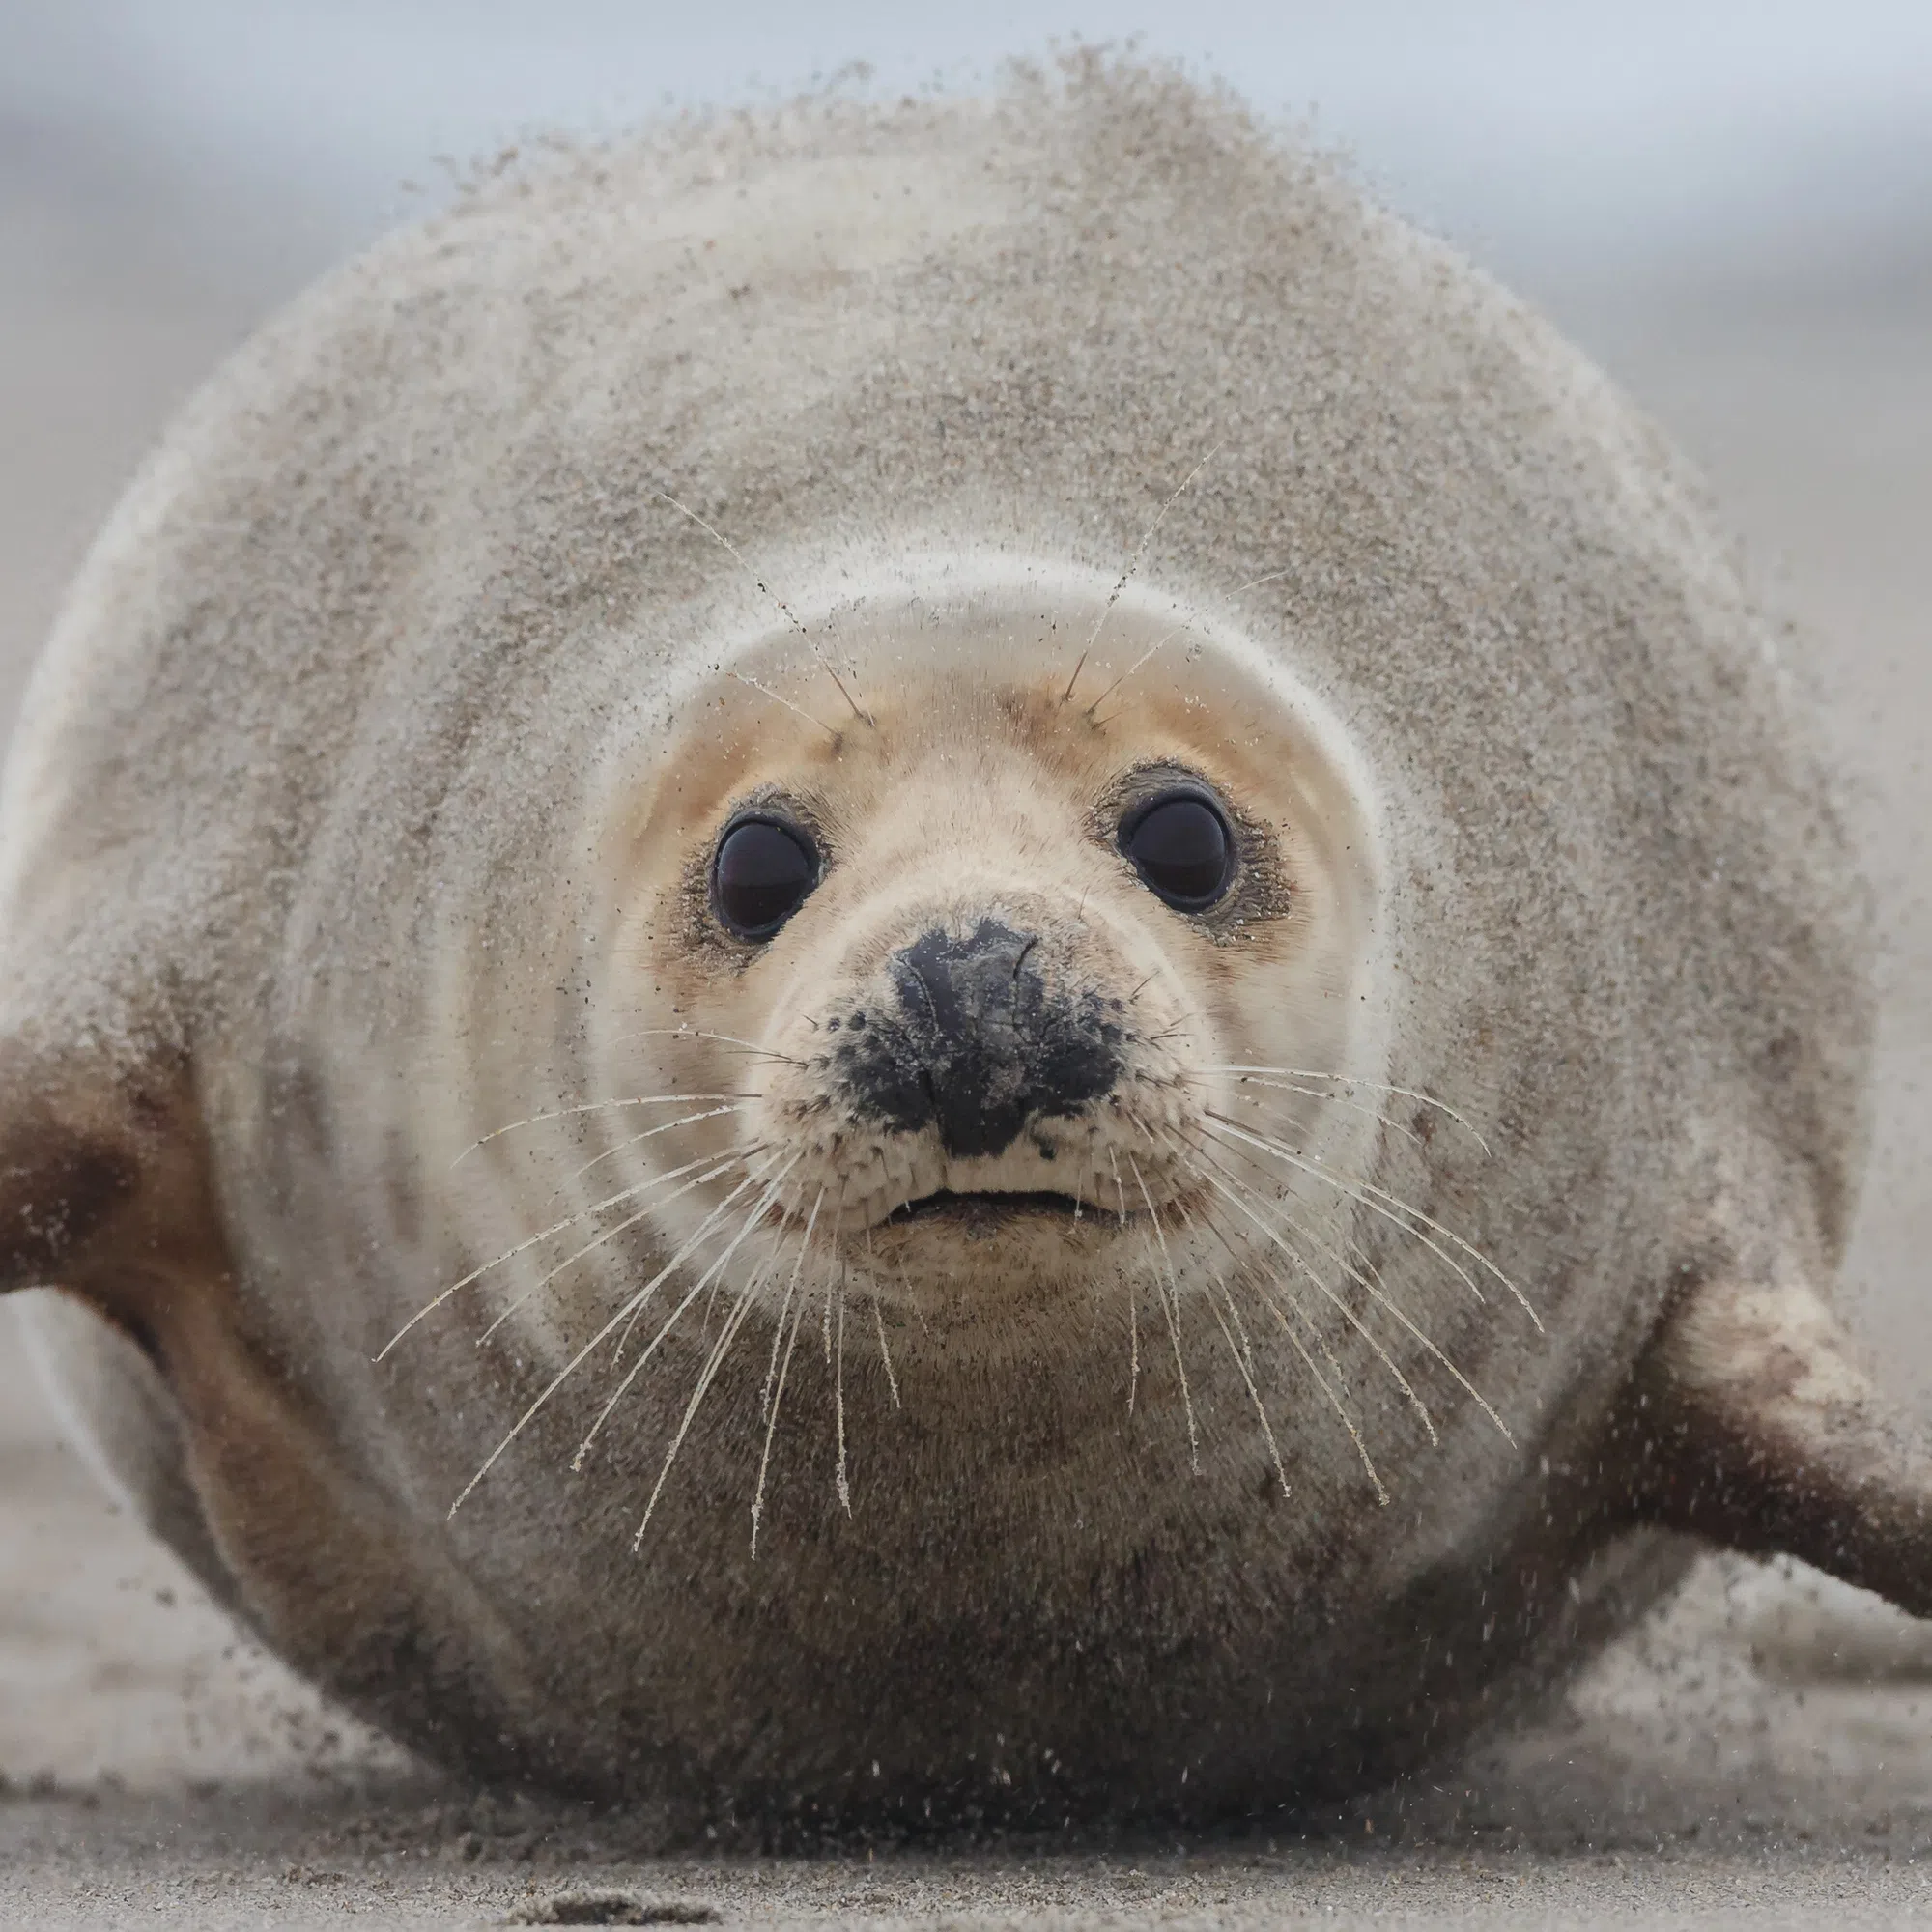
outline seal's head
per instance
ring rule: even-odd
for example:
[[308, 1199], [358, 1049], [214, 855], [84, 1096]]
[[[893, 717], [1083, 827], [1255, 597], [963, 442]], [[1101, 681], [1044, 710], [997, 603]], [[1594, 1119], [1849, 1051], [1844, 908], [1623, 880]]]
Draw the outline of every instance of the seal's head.
[[[611, 1041], [618, 1088], [745, 1092], [719, 1137], [776, 1191], [767, 1213], [837, 1238], [867, 1288], [931, 1321], [1010, 1335], [1015, 1301], [1039, 1313], [1161, 1250], [1191, 1288], [1184, 1252], [1207, 1240], [1224, 1269], [1279, 1231], [1251, 1208], [1243, 1137], [1265, 1125], [1317, 1166], [1371, 1114], [1321, 1104], [1345, 1073], [1375, 1078], [1376, 832], [1361, 771], [1321, 705], [1206, 616], [1090, 582], [1018, 573], [933, 596], [867, 600], [739, 646], [690, 694], [616, 861], [631, 915], [618, 923]], [[689, 1239], [711, 1204], [691, 1194], [662, 1209], [668, 1240]], [[683, 1143], [656, 1156], [660, 1174], [693, 1157]]]

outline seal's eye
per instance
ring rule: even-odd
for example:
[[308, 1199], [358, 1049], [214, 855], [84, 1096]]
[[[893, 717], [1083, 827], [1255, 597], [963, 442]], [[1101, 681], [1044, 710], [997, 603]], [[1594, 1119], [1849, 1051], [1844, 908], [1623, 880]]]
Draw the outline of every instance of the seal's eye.
[[1232, 879], [1234, 843], [1223, 814], [1200, 793], [1185, 791], [1166, 793], [1140, 807], [1122, 823], [1120, 846], [1151, 890], [1170, 906], [1189, 914], [1208, 910], [1224, 895]]
[[768, 817], [741, 817], [728, 826], [719, 842], [712, 865], [712, 900], [719, 919], [735, 936], [752, 941], [770, 938], [795, 911], [818, 880], [818, 854], [808, 835], [797, 826]]

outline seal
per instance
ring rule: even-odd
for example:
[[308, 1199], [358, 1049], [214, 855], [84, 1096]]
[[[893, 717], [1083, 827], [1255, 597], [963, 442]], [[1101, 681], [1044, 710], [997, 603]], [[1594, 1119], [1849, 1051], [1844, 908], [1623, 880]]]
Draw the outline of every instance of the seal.
[[242, 1618], [346, 1702], [444, 1761], [720, 1817], [1213, 1816], [1304, 1803], [1418, 1766], [1543, 1689], [1669, 1583], [1692, 1536], [1798, 1557], [1932, 1611], [1925, 1463], [1857, 1367], [1826, 1303], [1858, 1180], [1868, 1010], [1862, 898], [1793, 682], [1692, 478], [1653, 431], [1532, 313], [1222, 99], [1174, 75], [1086, 57], [980, 101], [802, 104], [548, 161], [377, 247], [271, 324], [187, 409], [98, 541], [36, 677], [4, 785], [0, 1276], [37, 1286], [36, 1342], [109, 1474]]

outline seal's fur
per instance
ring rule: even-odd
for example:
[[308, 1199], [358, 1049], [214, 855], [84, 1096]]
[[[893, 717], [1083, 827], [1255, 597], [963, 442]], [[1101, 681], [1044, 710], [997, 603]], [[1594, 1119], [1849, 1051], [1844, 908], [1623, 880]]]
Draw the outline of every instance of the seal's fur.
[[[1223, 100], [1172, 77], [1090, 61], [980, 102], [804, 105], [598, 152], [496, 184], [341, 271], [251, 343], [189, 408], [99, 540], [33, 686], [1, 802], [9, 1208], [25, 1228], [6, 1279], [68, 1285], [137, 1342], [184, 1419], [102, 1432], [154, 1515], [274, 1643], [368, 1712], [440, 1754], [600, 1788], [821, 1806], [1225, 1809], [1359, 1783], [1440, 1750], [1662, 1574], [1620, 1530], [1649, 1520], [1804, 1553], [1927, 1605], [1922, 1493], [1808, 1298], [1835, 1263], [1858, 1176], [1867, 1012], [1861, 895], [1777, 647], [1685, 469], [1645, 423], [1533, 314]], [[509, 1120], [623, 1096], [619, 1035], [713, 1024], [728, 978], [694, 971], [695, 1012], [662, 974], [702, 892], [642, 893], [611, 858], [666, 794], [652, 757], [728, 759], [727, 800], [772, 735], [863, 734], [894, 673], [875, 638], [852, 708], [799, 722], [812, 670], [774, 593], [808, 615], [897, 611], [905, 680], [920, 682], [919, 625], [993, 621], [1016, 676], [1102, 687], [1179, 611], [1214, 664], [1258, 660], [1297, 690], [1377, 847], [1354, 1065], [1313, 1065], [1449, 1104], [1358, 1111], [1348, 1169], [1495, 1262], [1535, 1310], [1468, 1301], [1357, 1195], [1323, 1211], [1349, 1268], [1408, 1293], [1468, 1382], [1435, 1384], [1436, 1445], [1372, 1362], [1335, 1371], [1379, 1458], [1386, 1507], [1318, 1400], [1278, 1418], [1285, 1500], [1228, 1347], [1195, 1391], [1219, 1430], [1191, 1469], [1177, 1396], [1150, 1368], [1139, 1409], [1070, 1343], [1026, 1339], [957, 1375], [905, 1329], [911, 1389], [850, 1510], [832, 1405], [898, 1401], [887, 1338], [838, 1391], [810, 1332], [795, 1369], [809, 1412], [752, 1564], [742, 1514], [770, 1400], [763, 1347], [725, 1361], [640, 1559], [630, 1535], [704, 1350], [606, 1438], [609, 1461], [564, 1473], [589, 1409], [542, 1418], [453, 1521], [447, 1505], [608, 1306], [540, 1302], [474, 1350], [508, 1290], [371, 1359], [434, 1293], [528, 1236], [574, 1147], [554, 1120], [452, 1176], [450, 1159]], [[44, 1320], [50, 1352], [151, 1387], [78, 1314]], [[1186, 698], [1188, 660], [1170, 655], [1122, 690], [1143, 706]], [[742, 1062], [645, 1054], [695, 1092], [741, 1082]], [[666, 1211], [618, 1254], [642, 1267], [696, 1223]], [[1778, 1378], [1784, 1315], [1817, 1373]], [[1749, 1330], [1750, 1389], [1727, 1378], [1728, 1339]], [[1227, 732], [1264, 749], [1266, 705]]]

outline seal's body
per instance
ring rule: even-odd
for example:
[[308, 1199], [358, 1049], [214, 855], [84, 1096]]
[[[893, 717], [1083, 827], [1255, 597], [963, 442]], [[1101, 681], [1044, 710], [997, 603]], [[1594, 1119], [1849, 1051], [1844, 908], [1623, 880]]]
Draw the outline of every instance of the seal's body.
[[1856, 1181], [1866, 1013], [1859, 892], [1767, 627], [1670, 453], [1520, 306], [1218, 103], [1166, 77], [1090, 70], [980, 105], [798, 108], [754, 130], [690, 132], [497, 187], [343, 271], [258, 339], [187, 412], [99, 543], [34, 686], [4, 795], [7, 1281], [70, 1289], [38, 1321], [104, 1460], [214, 1587], [296, 1662], [412, 1743], [486, 1769], [695, 1803], [900, 1813], [1228, 1810], [1360, 1785], [1442, 1749], [1650, 1597], [1672, 1564], [1649, 1525], [1795, 1551], [1928, 1607], [1921, 1485], [1822, 1310]]

